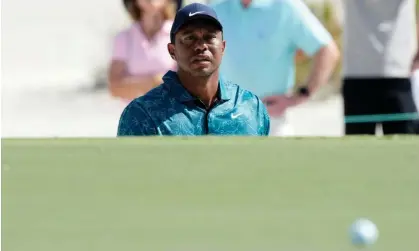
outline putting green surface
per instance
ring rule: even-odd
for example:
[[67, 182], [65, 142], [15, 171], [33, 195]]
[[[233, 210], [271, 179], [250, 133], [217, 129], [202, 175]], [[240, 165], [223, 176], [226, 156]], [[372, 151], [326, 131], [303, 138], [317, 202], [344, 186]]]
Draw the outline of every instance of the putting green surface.
[[349, 242], [347, 231], [351, 223], [358, 217], [367, 217], [376, 223], [380, 231], [378, 242], [369, 250], [392, 251], [419, 251], [419, 137], [386, 138], [360, 137], [331, 139], [226, 138], [61, 139], [2, 140], [2, 251], [126, 251], [130, 250], [159, 251], [337, 251], [356, 250]]

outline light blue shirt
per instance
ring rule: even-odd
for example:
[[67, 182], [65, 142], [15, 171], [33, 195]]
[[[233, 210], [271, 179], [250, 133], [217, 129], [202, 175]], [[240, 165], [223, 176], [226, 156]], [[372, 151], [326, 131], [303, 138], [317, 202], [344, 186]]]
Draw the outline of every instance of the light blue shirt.
[[238, 85], [220, 79], [217, 102], [208, 110], [202, 102], [188, 92], [181, 84], [175, 72], [170, 71], [163, 77], [164, 83], [149, 92], [143, 96], [132, 101], [124, 110], [119, 121], [118, 132], [118, 136], [152, 136], [156, 135], [165, 136], [186, 136], [213, 135], [268, 136], [270, 127], [270, 121], [265, 107], [261, 100], [249, 91], [241, 89]]
[[295, 56], [298, 49], [302, 49], [307, 55], [312, 56], [322, 47], [330, 42], [332, 38], [329, 33], [302, 0], [253, 0], [248, 8], [243, 7], [240, 0], [226, 0], [212, 4], [224, 28], [224, 38], [226, 42], [226, 48], [221, 67], [221, 73], [227, 79], [254, 93], [261, 98], [268, 95], [285, 94], [293, 87], [295, 80]]

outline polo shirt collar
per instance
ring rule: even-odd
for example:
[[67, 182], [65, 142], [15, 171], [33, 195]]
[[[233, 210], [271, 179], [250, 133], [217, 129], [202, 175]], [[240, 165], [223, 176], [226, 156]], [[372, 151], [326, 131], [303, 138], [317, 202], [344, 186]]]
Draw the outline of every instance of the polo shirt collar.
[[[195, 97], [186, 90], [180, 82], [180, 81], [176, 72], [172, 71], [168, 71], [163, 77], [163, 81], [164, 83], [169, 89], [170, 94], [181, 102], [185, 102], [194, 101], [198, 99]], [[226, 101], [231, 99], [232, 97], [232, 93], [228, 91], [225, 85], [225, 81], [221, 78], [219, 79], [218, 98], [220, 100]]]

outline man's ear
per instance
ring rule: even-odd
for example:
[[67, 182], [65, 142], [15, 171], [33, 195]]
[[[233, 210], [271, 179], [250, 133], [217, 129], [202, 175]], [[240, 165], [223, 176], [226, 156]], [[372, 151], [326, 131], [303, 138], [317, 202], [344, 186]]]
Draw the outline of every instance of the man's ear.
[[176, 60], [175, 51], [175, 49], [174, 44], [170, 43], [167, 45], [167, 46], [169, 54], [170, 55], [172, 59]]
[[222, 42], [222, 51], [223, 55], [226, 47], [226, 42], [224, 39]]

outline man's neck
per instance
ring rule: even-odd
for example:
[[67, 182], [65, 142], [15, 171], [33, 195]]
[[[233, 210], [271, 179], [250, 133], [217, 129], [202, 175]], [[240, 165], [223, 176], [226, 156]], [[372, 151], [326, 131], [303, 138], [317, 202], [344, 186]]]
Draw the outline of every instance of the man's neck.
[[178, 71], [178, 76], [181, 83], [187, 91], [188, 91], [194, 96], [198, 98], [208, 107], [210, 107], [216, 99], [218, 90], [219, 82], [219, 73], [215, 72], [207, 77], [195, 77], [186, 72]]
[[241, 3], [244, 8], [248, 8], [252, 1], [253, 0], [241, 0]]

